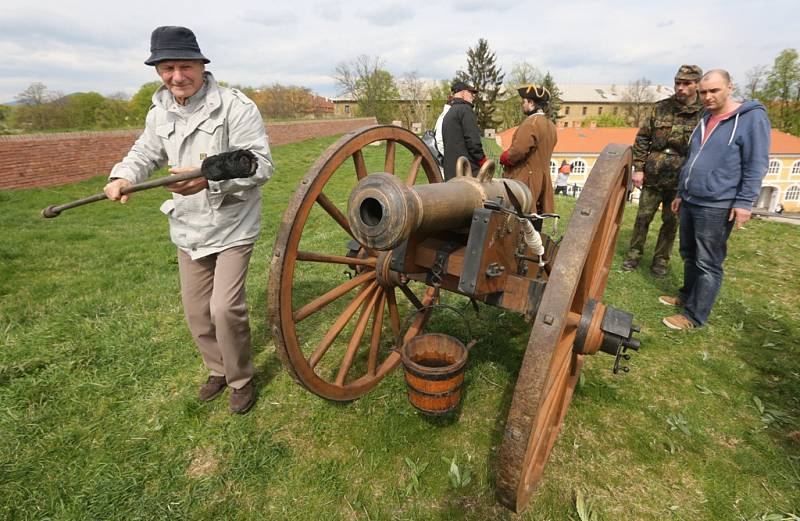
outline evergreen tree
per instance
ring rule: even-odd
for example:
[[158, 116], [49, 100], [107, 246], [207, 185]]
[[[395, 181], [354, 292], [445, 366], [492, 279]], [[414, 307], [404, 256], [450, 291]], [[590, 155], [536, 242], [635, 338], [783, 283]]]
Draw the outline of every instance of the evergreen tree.
[[495, 127], [500, 122], [494, 120], [495, 105], [502, 86], [504, 75], [501, 69], [496, 63], [495, 53], [490, 50], [488, 42], [480, 38], [475, 48], [467, 49], [467, 71], [459, 70], [456, 75], [456, 80], [466, 81], [478, 90], [474, 103], [478, 126], [482, 129]]
[[541, 81], [541, 85], [547, 88], [550, 93], [550, 102], [546, 111], [546, 113], [551, 120], [555, 123], [559, 117], [559, 112], [562, 102], [560, 96], [561, 92], [549, 71], [548, 71]]

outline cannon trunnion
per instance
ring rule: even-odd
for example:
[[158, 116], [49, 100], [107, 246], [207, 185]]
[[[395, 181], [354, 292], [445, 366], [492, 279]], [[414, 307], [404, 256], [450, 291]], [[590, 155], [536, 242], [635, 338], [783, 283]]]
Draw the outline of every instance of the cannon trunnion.
[[[377, 125], [348, 134], [328, 149], [301, 181], [290, 202], [278, 232], [271, 267], [269, 291], [270, 320], [278, 354], [290, 375], [304, 388], [327, 399], [345, 401], [356, 399], [372, 389], [401, 362], [396, 347], [420, 334], [442, 290], [523, 314], [533, 325], [514, 391], [496, 467], [497, 498], [517, 513], [525, 507], [540, 478], [564, 418], [585, 357], [602, 350], [615, 356], [614, 372], [638, 345], [631, 314], [601, 304], [629, 187], [630, 147], [609, 144], [594, 166], [560, 243], [543, 234], [541, 244], [531, 242], [529, 218], [533, 206], [530, 191], [522, 182], [492, 178], [493, 169], [482, 170], [475, 179], [467, 173], [442, 184], [436, 162], [418, 136], [398, 127]], [[368, 165], [363, 150], [372, 143], [385, 144], [382, 163]], [[410, 160], [397, 162], [400, 146], [410, 153]], [[330, 251], [332, 242], [341, 238], [339, 251]]]

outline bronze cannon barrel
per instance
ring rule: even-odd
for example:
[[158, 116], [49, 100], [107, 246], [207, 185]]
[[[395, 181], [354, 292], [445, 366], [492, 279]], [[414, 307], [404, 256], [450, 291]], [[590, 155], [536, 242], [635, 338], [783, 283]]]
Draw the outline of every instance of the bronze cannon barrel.
[[425, 232], [460, 229], [469, 226], [474, 210], [482, 207], [489, 201], [513, 210], [506, 191], [506, 184], [521, 204], [524, 212], [528, 213], [532, 207], [532, 197], [529, 189], [523, 182], [507, 179], [493, 179], [481, 180], [468, 176], [456, 177], [444, 183], [408, 186], [396, 176], [386, 173], [376, 173], [362, 179], [351, 194], [348, 203], [348, 220], [354, 237], [365, 246], [378, 250], [388, 250], [394, 248], [416, 231]]

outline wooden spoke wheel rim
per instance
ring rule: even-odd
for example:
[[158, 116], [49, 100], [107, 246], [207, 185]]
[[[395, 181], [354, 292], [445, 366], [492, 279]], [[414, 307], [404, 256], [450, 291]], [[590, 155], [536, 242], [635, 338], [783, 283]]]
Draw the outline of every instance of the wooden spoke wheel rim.
[[[369, 391], [400, 362], [400, 355], [386, 346], [395, 346], [397, 337], [405, 341], [419, 333], [431, 309], [417, 310], [434, 302], [434, 290], [418, 283], [415, 291], [411, 286], [386, 284], [385, 272], [376, 274], [376, 269], [386, 271], [385, 256], [361, 246], [357, 258], [347, 257], [345, 251], [311, 251], [300, 248], [302, 237], [314, 209], [314, 230], [334, 228], [346, 232], [347, 239], [353, 239], [344, 208], [324, 192], [331, 178], [339, 171], [349, 185], [348, 196], [359, 180], [370, 174], [363, 151], [370, 144], [384, 142], [385, 153], [381, 171], [404, 177], [409, 186], [421, 180], [421, 171], [428, 183], [440, 181], [438, 165], [424, 144], [416, 135], [400, 127], [376, 125], [364, 128], [346, 135], [330, 146], [305, 175], [289, 203], [278, 232], [271, 265], [268, 298], [269, 315], [277, 352], [287, 370], [296, 381], [311, 392], [328, 399], [346, 401], [356, 399]], [[353, 279], [336, 280], [332, 289], [311, 290], [316, 293], [309, 303], [298, 304], [297, 275], [314, 269], [320, 263], [340, 267], [357, 266]], [[334, 302], [344, 307], [317, 345], [308, 347], [313, 331], [303, 325], [306, 319], [323, 311]], [[395, 172], [398, 144], [411, 153], [411, 165], [407, 172]], [[397, 302], [407, 301], [408, 314], [402, 318], [403, 306]], [[342, 191], [341, 178], [337, 176], [337, 189]], [[327, 371], [320, 367], [324, 359]], [[354, 174], [344, 172], [351, 167]]]
[[497, 476], [497, 496], [503, 504], [516, 512], [521, 512], [538, 484], [568, 408], [585, 356], [574, 354], [572, 349], [581, 312], [588, 299], [599, 301], [604, 293], [628, 191], [631, 154], [629, 146], [608, 145], [594, 166], [581, 193], [559, 249], [536, 316], [515, 388], [498, 459]]

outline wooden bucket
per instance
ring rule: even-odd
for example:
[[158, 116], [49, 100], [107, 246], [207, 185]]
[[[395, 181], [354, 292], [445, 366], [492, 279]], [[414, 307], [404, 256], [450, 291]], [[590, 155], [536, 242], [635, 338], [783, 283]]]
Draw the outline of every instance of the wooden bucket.
[[451, 336], [439, 333], [429, 333], [416, 336], [402, 346], [401, 353], [408, 392], [408, 399], [413, 406], [425, 414], [440, 415], [447, 413], [457, 408], [460, 402], [468, 351], [462, 342]]

